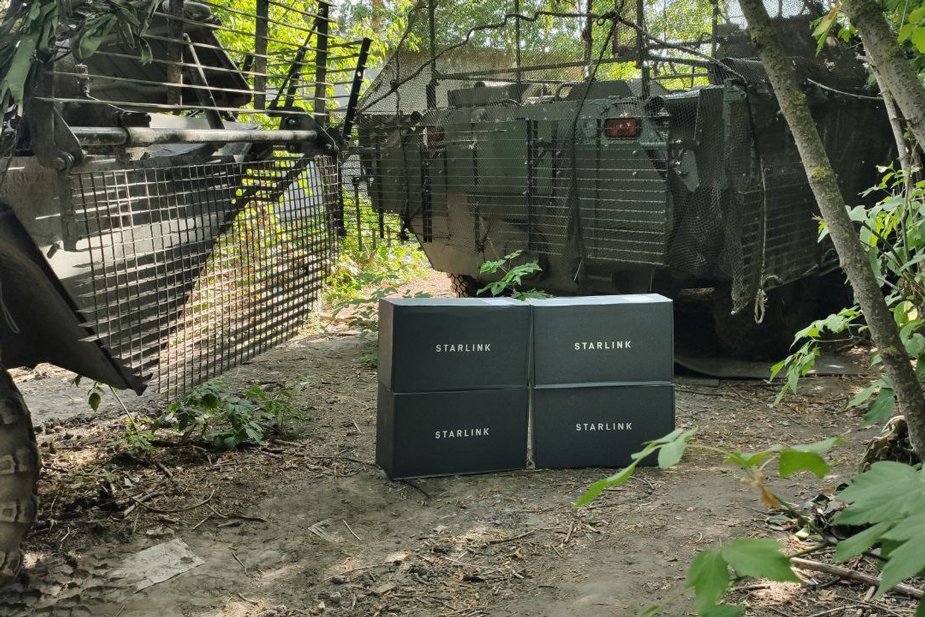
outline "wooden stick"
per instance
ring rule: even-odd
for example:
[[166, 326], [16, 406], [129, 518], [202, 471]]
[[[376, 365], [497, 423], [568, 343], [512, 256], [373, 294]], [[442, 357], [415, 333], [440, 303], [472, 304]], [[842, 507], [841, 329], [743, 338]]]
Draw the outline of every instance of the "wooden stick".
[[[879, 577], [866, 574], [842, 567], [802, 558], [793, 557], [790, 560], [794, 566], [801, 569], [821, 572], [834, 575], [842, 578], [865, 583], [869, 585], [879, 585], [881, 581]], [[925, 594], [922, 590], [905, 584], [898, 584], [890, 590], [916, 599], [922, 599]]]
[[361, 538], [357, 535], [349, 525], [345, 519], [342, 519], [342, 521], [348, 530], [357, 540], [362, 542]]

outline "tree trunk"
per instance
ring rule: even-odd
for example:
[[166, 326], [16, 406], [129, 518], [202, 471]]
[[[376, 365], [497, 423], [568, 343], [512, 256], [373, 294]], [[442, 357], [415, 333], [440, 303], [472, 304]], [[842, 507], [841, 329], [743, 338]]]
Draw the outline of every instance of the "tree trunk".
[[774, 26], [768, 16], [762, 0], [740, 0], [740, 5], [747, 20], [749, 32], [763, 63], [782, 111], [794, 138], [811, 187], [836, 249], [842, 267], [848, 277], [867, 322], [873, 342], [879, 349], [884, 367], [909, 426], [911, 444], [920, 458], [925, 461], [925, 396], [918, 382], [894, 321], [848, 214], [832, 167], [810, 112], [805, 95], [799, 88], [792, 62], [785, 56]]
[[865, 48], [876, 67], [878, 78], [894, 98], [917, 142], [921, 145], [925, 144], [925, 90], [916, 73], [899, 45], [897, 37], [884, 18], [881, 7], [872, 0], [843, 0], [842, 5], [846, 14], [860, 35]]

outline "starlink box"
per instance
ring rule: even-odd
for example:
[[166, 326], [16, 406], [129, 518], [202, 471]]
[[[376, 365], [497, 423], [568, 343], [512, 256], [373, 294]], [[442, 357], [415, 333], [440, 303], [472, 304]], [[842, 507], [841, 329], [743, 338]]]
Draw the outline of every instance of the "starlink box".
[[532, 300], [534, 340], [534, 382], [535, 386], [602, 383], [669, 382], [673, 379], [673, 317], [671, 300], [657, 294], [622, 295], [554, 298]]
[[530, 308], [526, 303], [504, 298], [387, 298], [379, 302], [379, 335], [378, 368], [379, 381], [395, 393], [477, 390], [497, 388], [523, 388], [528, 385], [530, 353]]
[[528, 390], [524, 388], [419, 393], [394, 393], [380, 382], [378, 392], [376, 462], [392, 479], [477, 473], [525, 468], [527, 450]]
[[[533, 457], [537, 468], [624, 467], [631, 462], [630, 454], [642, 450], [642, 444], [670, 433], [675, 428], [674, 389], [672, 384], [653, 385], [627, 385], [576, 387], [549, 387], [533, 389]], [[643, 464], [655, 463], [653, 458]]]

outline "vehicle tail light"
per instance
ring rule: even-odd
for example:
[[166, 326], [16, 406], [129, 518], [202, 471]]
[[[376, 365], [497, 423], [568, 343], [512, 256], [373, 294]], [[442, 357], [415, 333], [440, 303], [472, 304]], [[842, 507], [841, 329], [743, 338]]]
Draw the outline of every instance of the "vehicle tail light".
[[606, 137], [614, 139], [629, 139], [638, 137], [641, 132], [641, 120], [637, 117], [618, 117], [616, 118], [609, 118], [604, 121], [603, 131]]
[[444, 137], [444, 132], [441, 127], [433, 126], [427, 126], [426, 131], [427, 146], [430, 148], [435, 148], [443, 145]]

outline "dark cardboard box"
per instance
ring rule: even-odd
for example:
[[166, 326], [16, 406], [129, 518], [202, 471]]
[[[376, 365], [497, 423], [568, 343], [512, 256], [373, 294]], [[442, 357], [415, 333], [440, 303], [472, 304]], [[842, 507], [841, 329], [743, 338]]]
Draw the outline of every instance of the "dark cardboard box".
[[394, 393], [380, 382], [378, 394], [376, 461], [391, 479], [476, 473], [518, 469], [524, 469], [526, 462], [529, 395], [527, 388], [429, 393]]
[[656, 294], [635, 294], [631, 295], [550, 298], [529, 301], [533, 308], [534, 350], [534, 382], [537, 386], [602, 383], [669, 382], [673, 377], [673, 317], [671, 300]]
[[[675, 429], [674, 390], [672, 384], [553, 388], [540, 388], [533, 390], [533, 457], [537, 468], [624, 467], [631, 462], [630, 455], [642, 449], [643, 443], [666, 435]], [[643, 464], [654, 464], [654, 457]]]
[[379, 302], [379, 344], [378, 367], [379, 380], [395, 393], [449, 391], [524, 387], [528, 385], [530, 353], [530, 307], [526, 303], [504, 298], [388, 298]]

